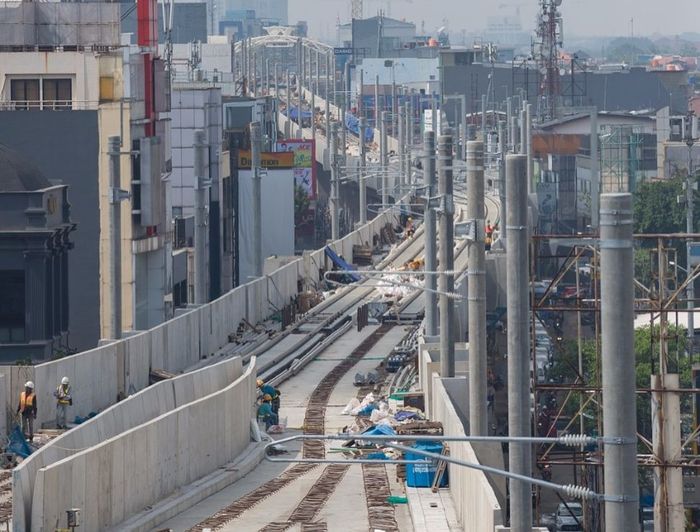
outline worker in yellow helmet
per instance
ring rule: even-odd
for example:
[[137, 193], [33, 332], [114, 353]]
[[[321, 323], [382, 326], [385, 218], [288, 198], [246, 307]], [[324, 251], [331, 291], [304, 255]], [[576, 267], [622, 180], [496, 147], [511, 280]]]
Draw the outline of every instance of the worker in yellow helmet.
[[268, 394], [263, 394], [262, 402], [258, 408], [257, 415], [258, 419], [265, 422], [267, 431], [272, 425], [277, 425], [279, 421], [278, 415], [274, 412], [273, 412], [271, 403], [272, 397]]
[[268, 394], [271, 398], [271, 407], [273, 412], [278, 415], [280, 406], [280, 398], [281, 394], [280, 390], [269, 384], [266, 384], [262, 379], [258, 378], [257, 381], [257, 386], [259, 390], [259, 394], [262, 395]]

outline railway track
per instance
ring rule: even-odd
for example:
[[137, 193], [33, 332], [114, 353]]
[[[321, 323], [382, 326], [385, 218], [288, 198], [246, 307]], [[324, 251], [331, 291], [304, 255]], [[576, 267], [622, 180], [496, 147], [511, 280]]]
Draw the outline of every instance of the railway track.
[[[336, 365], [325, 375], [312, 392], [305, 412], [303, 428], [305, 434], [324, 434], [326, 410], [331, 393], [343, 376], [365, 356], [368, 352], [392, 327], [387, 325], [382, 325], [368, 336], [351, 354]], [[314, 522], [315, 518], [344, 476], [350, 466], [341, 464], [332, 464], [327, 466], [302, 499], [292, 511], [288, 520], [283, 522], [272, 522], [259, 530], [266, 532], [284, 531], [300, 523], [307, 526], [304, 530], [326, 530], [325, 526]], [[191, 532], [201, 532], [206, 528], [217, 530], [239, 518], [243, 512], [256, 505], [297, 479], [314, 469], [318, 468], [318, 464], [296, 464], [288, 469], [279, 476], [265, 483], [190, 529]], [[305, 458], [325, 458], [325, 443], [320, 441], [304, 440], [301, 454]], [[368, 509], [372, 507], [368, 498]], [[376, 510], [372, 513], [382, 513]], [[388, 476], [386, 480], [388, 490]]]

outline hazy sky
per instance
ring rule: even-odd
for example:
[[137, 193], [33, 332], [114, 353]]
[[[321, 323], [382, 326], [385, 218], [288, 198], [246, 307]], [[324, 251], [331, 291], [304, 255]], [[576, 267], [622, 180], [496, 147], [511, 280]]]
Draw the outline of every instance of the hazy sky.
[[[634, 36], [657, 33], [674, 34], [690, 31], [699, 31], [700, 9], [700, 0], [563, 0], [561, 8], [564, 18], [565, 34], [588, 35], [629, 35], [631, 27], [630, 19], [634, 18]], [[533, 28], [539, 0], [392, 0], [391, 5], [391, 17], [416, 22], [419, 31], [423, 20], [428, 34], [444, 24], [443, 19], [449, 20], [449, 29], [455, 33], [463, 29], [474, 31], [485, 27], [487, 15], [499, 13], [499, 5], [510, 6], [500, 12], [515, 12], [516, 6], [520, 5], [522, 25], [527, 29]], [[308, 22], [311, 35], [329, 38], [335, 35], [335, 26], [338, 15], [345, 23], [349, 18], [351, 0], [289, 0], [289, 18], [291, 24], [301, 19]], [[387, 10], [387, 0], [364, 0], [364, 16], [375, 15], [379, 9]]]

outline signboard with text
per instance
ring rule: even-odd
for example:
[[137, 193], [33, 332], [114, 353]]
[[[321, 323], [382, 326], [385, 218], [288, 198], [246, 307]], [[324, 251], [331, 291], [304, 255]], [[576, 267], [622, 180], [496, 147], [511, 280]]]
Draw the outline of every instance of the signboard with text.
[[295, 185], [302, 188], [311, 200], [316, 199], [316, 180], [314, 160], [315, 160], [315, 145], [313, 140], [299, 139], [282, 139], [277, 142], [276, 147], [278, 153], [288, 153], [292, 154], [295, 180]]

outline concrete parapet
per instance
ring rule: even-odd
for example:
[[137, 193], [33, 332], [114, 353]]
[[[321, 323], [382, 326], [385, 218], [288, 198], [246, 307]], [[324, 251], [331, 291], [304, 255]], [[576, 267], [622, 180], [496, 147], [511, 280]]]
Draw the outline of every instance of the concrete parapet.
[[160, 382], [133, 395], [109, 408], [98, 415], [48, 443], [25, 460], [13, 472], [13, 523], [16, 530], [27, 530], [32, 510], [32, 499], [36, 500], [35, 493], [35, 481], [38, 471], [52, 464], [151, 420], [167, 412], [224, 388], [241, 376], [243, 372], [241, 358], [235, 357], [193, 372], [187, 373], [172, 379]]
[[171, 495], [177, 490], [202, 478], [233, 460], [245, 450], [250, 441], [250, 419], [254, 415], [256, 366], [254, 357], [243, 374], [225, 388], [183, 405], [100, 443], [40, 469], [37, 475], [31, 511], [31, 530], [53, 530], [57, 524], [62, 525], [66, 508], [82, 508], [82, 526], [87, 530], [101, 530], [118, 527], [121, 522]]

